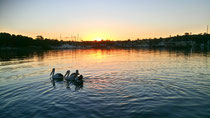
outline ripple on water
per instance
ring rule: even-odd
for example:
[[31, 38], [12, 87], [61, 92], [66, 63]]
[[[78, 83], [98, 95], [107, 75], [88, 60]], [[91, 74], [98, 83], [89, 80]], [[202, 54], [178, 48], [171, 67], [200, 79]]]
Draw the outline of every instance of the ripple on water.
[[[34, 59], [23, 60], [18, 63], [18, 60], [13, 63], [4, 64], [0, 66], [0, 117], [73, 117], [146, 117], [193, 117], [201, 117], [208, 118], [210, 111], [210, 96], [209, 63], [208, 65], [209, 58], [198, 54], [191, 54], [191, 56], [187, 56], [180, 53], [178, 54], [173, 52], [161, 51], [133, 50], [66, 50], [62, 51], [51, 51], [44, 53], [42, 59], [35, 56]], [[85, 79], [83, 87], [79, 88], [74, 85], [67, 89], [64, 82], [57, 82], [54, 88], [49, 79], [49, 73], [54, 66], [57, 72], [65, 73], [68, 68], [72, 73], [76, 69], [82, 70], [79, 72], [84, 75]]]

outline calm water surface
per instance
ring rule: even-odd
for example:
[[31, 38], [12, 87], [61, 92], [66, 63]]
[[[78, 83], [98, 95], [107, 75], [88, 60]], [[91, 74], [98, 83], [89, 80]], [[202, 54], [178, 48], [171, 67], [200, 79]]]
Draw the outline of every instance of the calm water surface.
[[[51, 51], [22, 54], [11, 52], [1, 52], [0, 71], [0, 117], [6, 117], [10, 118], [15, 117], [22, 118], [35, 117], [40, 118], [49, 117], [53, 118], [78, 117], [84, 118], [113, 117], [155, 118], [159, 117], [164, 118], [210, 118], [210, 53], [201, 53], [168, 51], [152, 50], [109, 50], [91, 49], [89, 50], [73, 50]], [[50, 81], [49, 75], [53, 67], [56, 68], [56, 71], [64, 74], [68, 68], [72, 72], [78, 69], [85, 78], [83, 87], [72, 85], [68, 90], [63, 82], [57, 82], [55, 88]]]

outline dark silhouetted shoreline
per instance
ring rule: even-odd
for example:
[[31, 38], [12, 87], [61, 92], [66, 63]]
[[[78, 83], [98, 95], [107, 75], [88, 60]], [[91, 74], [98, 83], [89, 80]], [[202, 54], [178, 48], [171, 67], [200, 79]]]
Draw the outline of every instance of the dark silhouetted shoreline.
[[56, 39], [51, 39], [45, 38], [40, 35], [38, 36], [34, 39], [30, 37], [27, 36], [17, 35], [6, 33], [0, 33], [0, 49], [25, 49], [23, 48], [35, 50], [58, 49], [80, 49], [95, 48], [99, 49], [122, 48], [169, 48], [180, 49], [184, 48], [184, 49], [188, 48], [205, 49], [206, 49], [210, 47], [210, 35], [208, 34], [193, 34], [185, 33], [184, 35], [162, 38], [146, 39], [142, 39], [130, 40], [130, 39], [123, 41], [113, 41], [109, 40], [93, 41], [62, 41], [64, 40], [59, 41]]

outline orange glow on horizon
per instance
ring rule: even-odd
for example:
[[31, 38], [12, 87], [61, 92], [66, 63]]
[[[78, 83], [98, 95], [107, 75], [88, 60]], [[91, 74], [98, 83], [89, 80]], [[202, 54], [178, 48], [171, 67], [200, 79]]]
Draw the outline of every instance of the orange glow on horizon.
[[86, 41], [99, 41], [106, 40], [114, 37], [109, 37], [111, 36], [107, 33], [103, 32], [90, 32], [87, 34], [86, 35], [83, 39]]
[[[31, 37], [34, 39], [35, 39], [37, 35], [42, 35], [44, 38], [61, 40], [68, 41], [74, 40], [79, 41], [94, 41], [109, 40], [113, 41], [122, 40], [129, 40], [127, 39], [136, 40], [137, 38], [142, 39], [147, 39], [160, 38], [160, 37], [164, 38], [169, 36], [184, 35], [185, 32], [188, 32], [183, 30], [186, 30], [184, 29], [180, 30], [182, 31], [177, 30], [175, 31], [171, 31], [159, 30], [159, 32], [158, 32], [154, 30], [145, 29], [145, 32], [139, 29], [130, 30], [129, 28], [126, 30], [121, 31], [117, 32], [107, 29], [108, 30], [95, 29], [88, 31], [89, 30], [82, 31], [68, 32], [67, 33], [68, 29], [64, 29], [58, 32], [59, 31], [47, 31], [41, 30], [27, 31], [23, 31], [8, 29], [4, 28], [6, 29], [0, 29], [0, 32], [6, 32], [12, 34], [26, 36]], [[189, 30], [194, 34], [198, 34], [202, 33], [202, 29], [192, 29], [194, 30]], [[145, 33], [148, 32], [149, 32], [150, 30], [150, 33]]]
[[103, 39], [101, 38], [95, 38], [94, 41], [101, 41]]

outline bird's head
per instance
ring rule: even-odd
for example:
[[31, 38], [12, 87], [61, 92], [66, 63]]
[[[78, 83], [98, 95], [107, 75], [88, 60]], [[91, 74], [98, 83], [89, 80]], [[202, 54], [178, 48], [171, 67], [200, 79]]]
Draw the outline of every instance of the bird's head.
[[77, 78], [80, 80], [83, 80], [83, 75], [81, 75]]
[[70, 70], [67, 70], [66, 75], [65, 73], [64, 77], [68, 77], [70, 73]]
[[76, 69], [76, 74], [79, 75], [79, 71], [77, 70]]
[[53, 68], [51, 74], [50, 72], [50, 77], [52, 74], [53, 76], [55, 72], [55, 68]]

